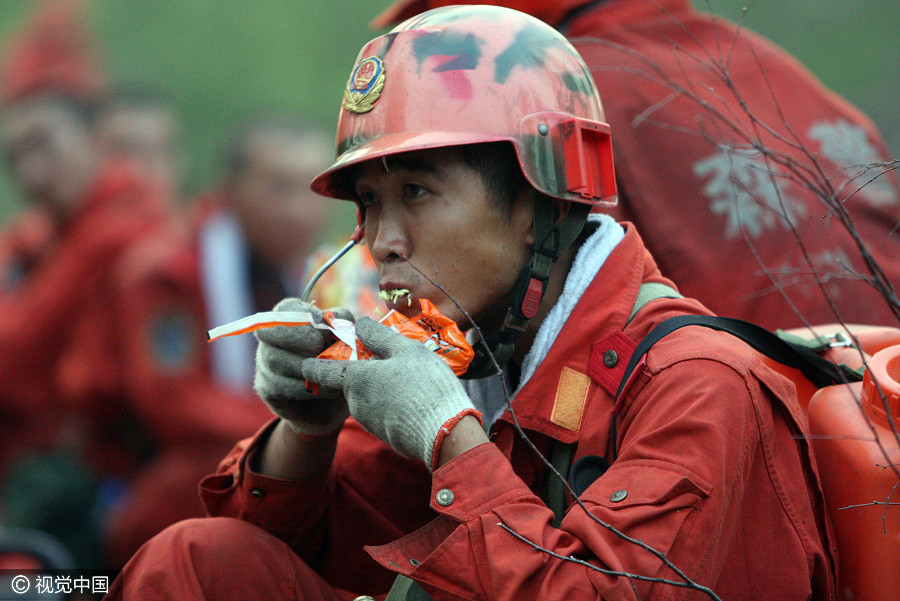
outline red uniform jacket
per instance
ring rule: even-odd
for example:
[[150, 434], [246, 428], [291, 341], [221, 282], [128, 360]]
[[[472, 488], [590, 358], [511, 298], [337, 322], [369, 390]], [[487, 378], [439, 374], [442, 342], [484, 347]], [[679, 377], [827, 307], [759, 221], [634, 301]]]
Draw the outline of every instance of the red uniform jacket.
[[[636, 224], [663, 273], [674, 280], [685, 295], [699, 299], [717, 314], [747, 319], [771, 329], [837, 321], [890, 325], [898, 323], [881, 294], [859, 276], [870, 276], [857, 245], [846, 227], [798, 177], [802, 172], [825, 191], [825, 180], [845, 206], [861, 239], [894, 286], [900, 286], [900, 199], [895, 173], [870, 165], [889, 161], [889, 154], [876, 128], [863, 114], [821, 85], [804, 67], [771, 43], [723, 19], [695, 12], [686, 0], [635, 1], [610, 0], [559, 25], [591, 67], [611, 127], [621, 203], [613, 216]], [[760, 153], [760, 144], [774, 154]]]
[[[412, 576], [436, 599], [541, 600], [699, 598], [703, 595], [665, 584], [613, 576], [538, 551], [510, 534], [501, 525], [562, 557], [575, 557], [599, 568], [643, 576], [676, 579], [660, 559], [607, 530], [576, 506], [570, 506], [560, 528], [551, 527], [552, 513], [536, 494], [546, 477], [544, 465], [516, 433], [508, 410], [492, 428], [491, 442], [467, 452], [430, 474], [421, 464], [402, 458], [349, 419], [340, 436], [331, 470], [300, 484], [256, 475], [247, 465], [268, 429], [238, 445], [201, 489], [210, 515], [238, 517], [259, 526], [283, 540], [331, 584], [354, 595], [385, 593], [395, 572]], [[835, 562], [807, 430], [790, 383], [763, 366], [760, 356], [729, 335], [688, 326], [654, 345], [623, 397], [618, 429], [618, 459], [580, 497], [592, 515], [663, 553], [692, 579], [713, 589], [723, 599], [826, 599], [834, 593]], [[641, 282], [666, 282], [631, 225], [575, 308], [547, 355], [512, 403], [520, 424], [543, 453], [553, 440], [577, 443], [576, 459], [592, 454], [612, 459], [608, 451], [614, 393], [634, 344], [661, 321], [678, 313], [708, 314], [697, 301], [662, 299], [651, 302], [626, 326]], [[602, 358], [612, 348], [619, 359], [609, 367]]]
[[5, 432], [0, 460], [0, 466], [23, 445], [33, 447], [54, 442], [59, 433], [55, 428], [77, 409], [78, 401], [64, 395], [62, 391], [74, 381], [84, 378], [94, 367], [84, 366], [84, 373], [77, 374], [62, 366], [73, 345], [77, 344], [80, 317], [105, 301], [106, 295], [97, 294], [108, 287], [113, 267], [121, 255], [137, 241], [160, 227], [163, 217], [159, 206], [136, 192], [135, 182], [121, 170], [111, 169], [101, 177], [77, 215], [58, 231], [52, 220], [38, 209], [28, 209], [0, 236], [0, 274], [3, 280], [0, 295], [3, 318], [0, 322], [0, 377], [5, 381], [0, 396], [0, 409]]

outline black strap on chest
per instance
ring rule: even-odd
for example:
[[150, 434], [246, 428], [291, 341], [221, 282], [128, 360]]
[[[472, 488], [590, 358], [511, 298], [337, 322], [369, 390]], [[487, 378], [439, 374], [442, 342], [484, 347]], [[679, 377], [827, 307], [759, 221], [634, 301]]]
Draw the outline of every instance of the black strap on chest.
[[[638, 344], [627, 365], [615, 396], [617, 403], [631, 375], [643, 357], [655, 343], [676, 330], [686, 326], [696, 325], [728, 333], [739, 338], [756, 350], [777, 362], [800, 371], [806, 378], [818, 388], [844, 383], [859, 382], [863, 377], [861, 372], [842, 364], [838, 365], [820, 356], [804, 345], [788, 341], [761, 327], [749, 322], [733, 318], [714, 316], [690, 315], [681, 315], [667, 319], [659, 324]], [[610, 449], [614, 460], [618, 457], [618, 448], [616, 443], [618, 414], [614, 414], [610, 435], [611, 439]]]
[[638, 344], [627, 365], [615, 397], [617, 402], [631, 374], [647, 351], [657, 342], [669, 334], [685, 326], [696, 325], [732, 334], [766, 356], [784, 365], [797, 369], [818, 388], [841, 383], [861, 381], [862, 377], [860, 373], [844, 365], [838, 365], [818, 355], [802, 345], [786, 341], [775, 334], [755, 324], [738, 319], [714, 316], [690, 315], [681, 315], [667, 319], [659, 324]]

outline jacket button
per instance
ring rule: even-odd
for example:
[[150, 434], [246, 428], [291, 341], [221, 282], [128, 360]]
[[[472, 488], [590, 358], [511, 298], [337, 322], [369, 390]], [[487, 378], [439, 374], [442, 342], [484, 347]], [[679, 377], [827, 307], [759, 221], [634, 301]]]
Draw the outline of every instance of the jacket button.
[[251, 496], [258, 499], [262, 498], [265, 496], [265, 492], [261, 489], [257, 488], [253, 488], [251, 491]]
[[607, 368], [611, 368], [615, 367], [618, 361], [618, 356], [615, 350], [610, 349], [605, 352], [603, 356], [603, 363]]
[[615, 492], [611, 494], [610, 499], [613, 502], [618, 502], [623, 500], [627, 497], [628, 491], [623, 489]]
[[454, 494], [451, 490], [447, 489], [440, 489], [436, 494], [436, 500], [438, 504], [445, 507], [450, 505], [454, 500]]

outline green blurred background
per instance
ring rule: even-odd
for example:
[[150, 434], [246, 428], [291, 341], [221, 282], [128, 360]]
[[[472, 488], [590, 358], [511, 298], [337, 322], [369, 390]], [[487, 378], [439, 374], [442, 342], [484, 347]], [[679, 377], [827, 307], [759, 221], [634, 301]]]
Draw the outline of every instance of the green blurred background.
[[[184, 135], [184, 191], [187, 198], [214, 182], [217, 176], [221, 146], [238, 120], [258, 109], [301, 113], [332, 131], [337, 117], [339, 99], [358, 49], [375, 34], [366, 24], [391, 0], [89, 0], [88, 22], [97, 34], [107, 70], [116, 84], [144, 85], [161, 90], [172, 99], [181, 116]], [[745, 23], [748, 28], [763, 33], [790, 51], [830, 87], [856, 104], [878, 123], [895, 156], [900, 155], [900, 119], [897, 108], [900, 85], [900, 3], [896, 0], [849, 0], [783, 1], [695, 0], [696, 7]], [[31, 6], [31, 0], [1, 0], [0, 5], [0, 37], [3, 41]], [[0, 221], [16, 208], [16, 196], [6, 173], [0, 170]]]

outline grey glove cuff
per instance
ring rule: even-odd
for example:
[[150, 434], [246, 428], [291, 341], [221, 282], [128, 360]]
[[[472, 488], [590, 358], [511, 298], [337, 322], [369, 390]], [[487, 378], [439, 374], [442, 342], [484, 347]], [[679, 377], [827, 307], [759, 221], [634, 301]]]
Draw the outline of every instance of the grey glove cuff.
[[[445, 397], [442, 402], [436, 402], [429, 405], [417, 403], [415, 412], [388, 414], [384, 419], [382, 432], [376, 425], [369, 430], [386, 442], [399, 453], [407, 457], [421, 459], [431, 470], [434, 465], [434, 451], [439, 452], [440, 446], [447, 434], [463, 416], [470, 414], [477, 416], [480, 422], [480, 415], [464, 393], [462, 397], [455, 395]], [[366, 415], [354, 415], [362, 423], [366, 424], [368, 420]], [[355, 408], [358, 413], [363, 413], [359, 408]]]

